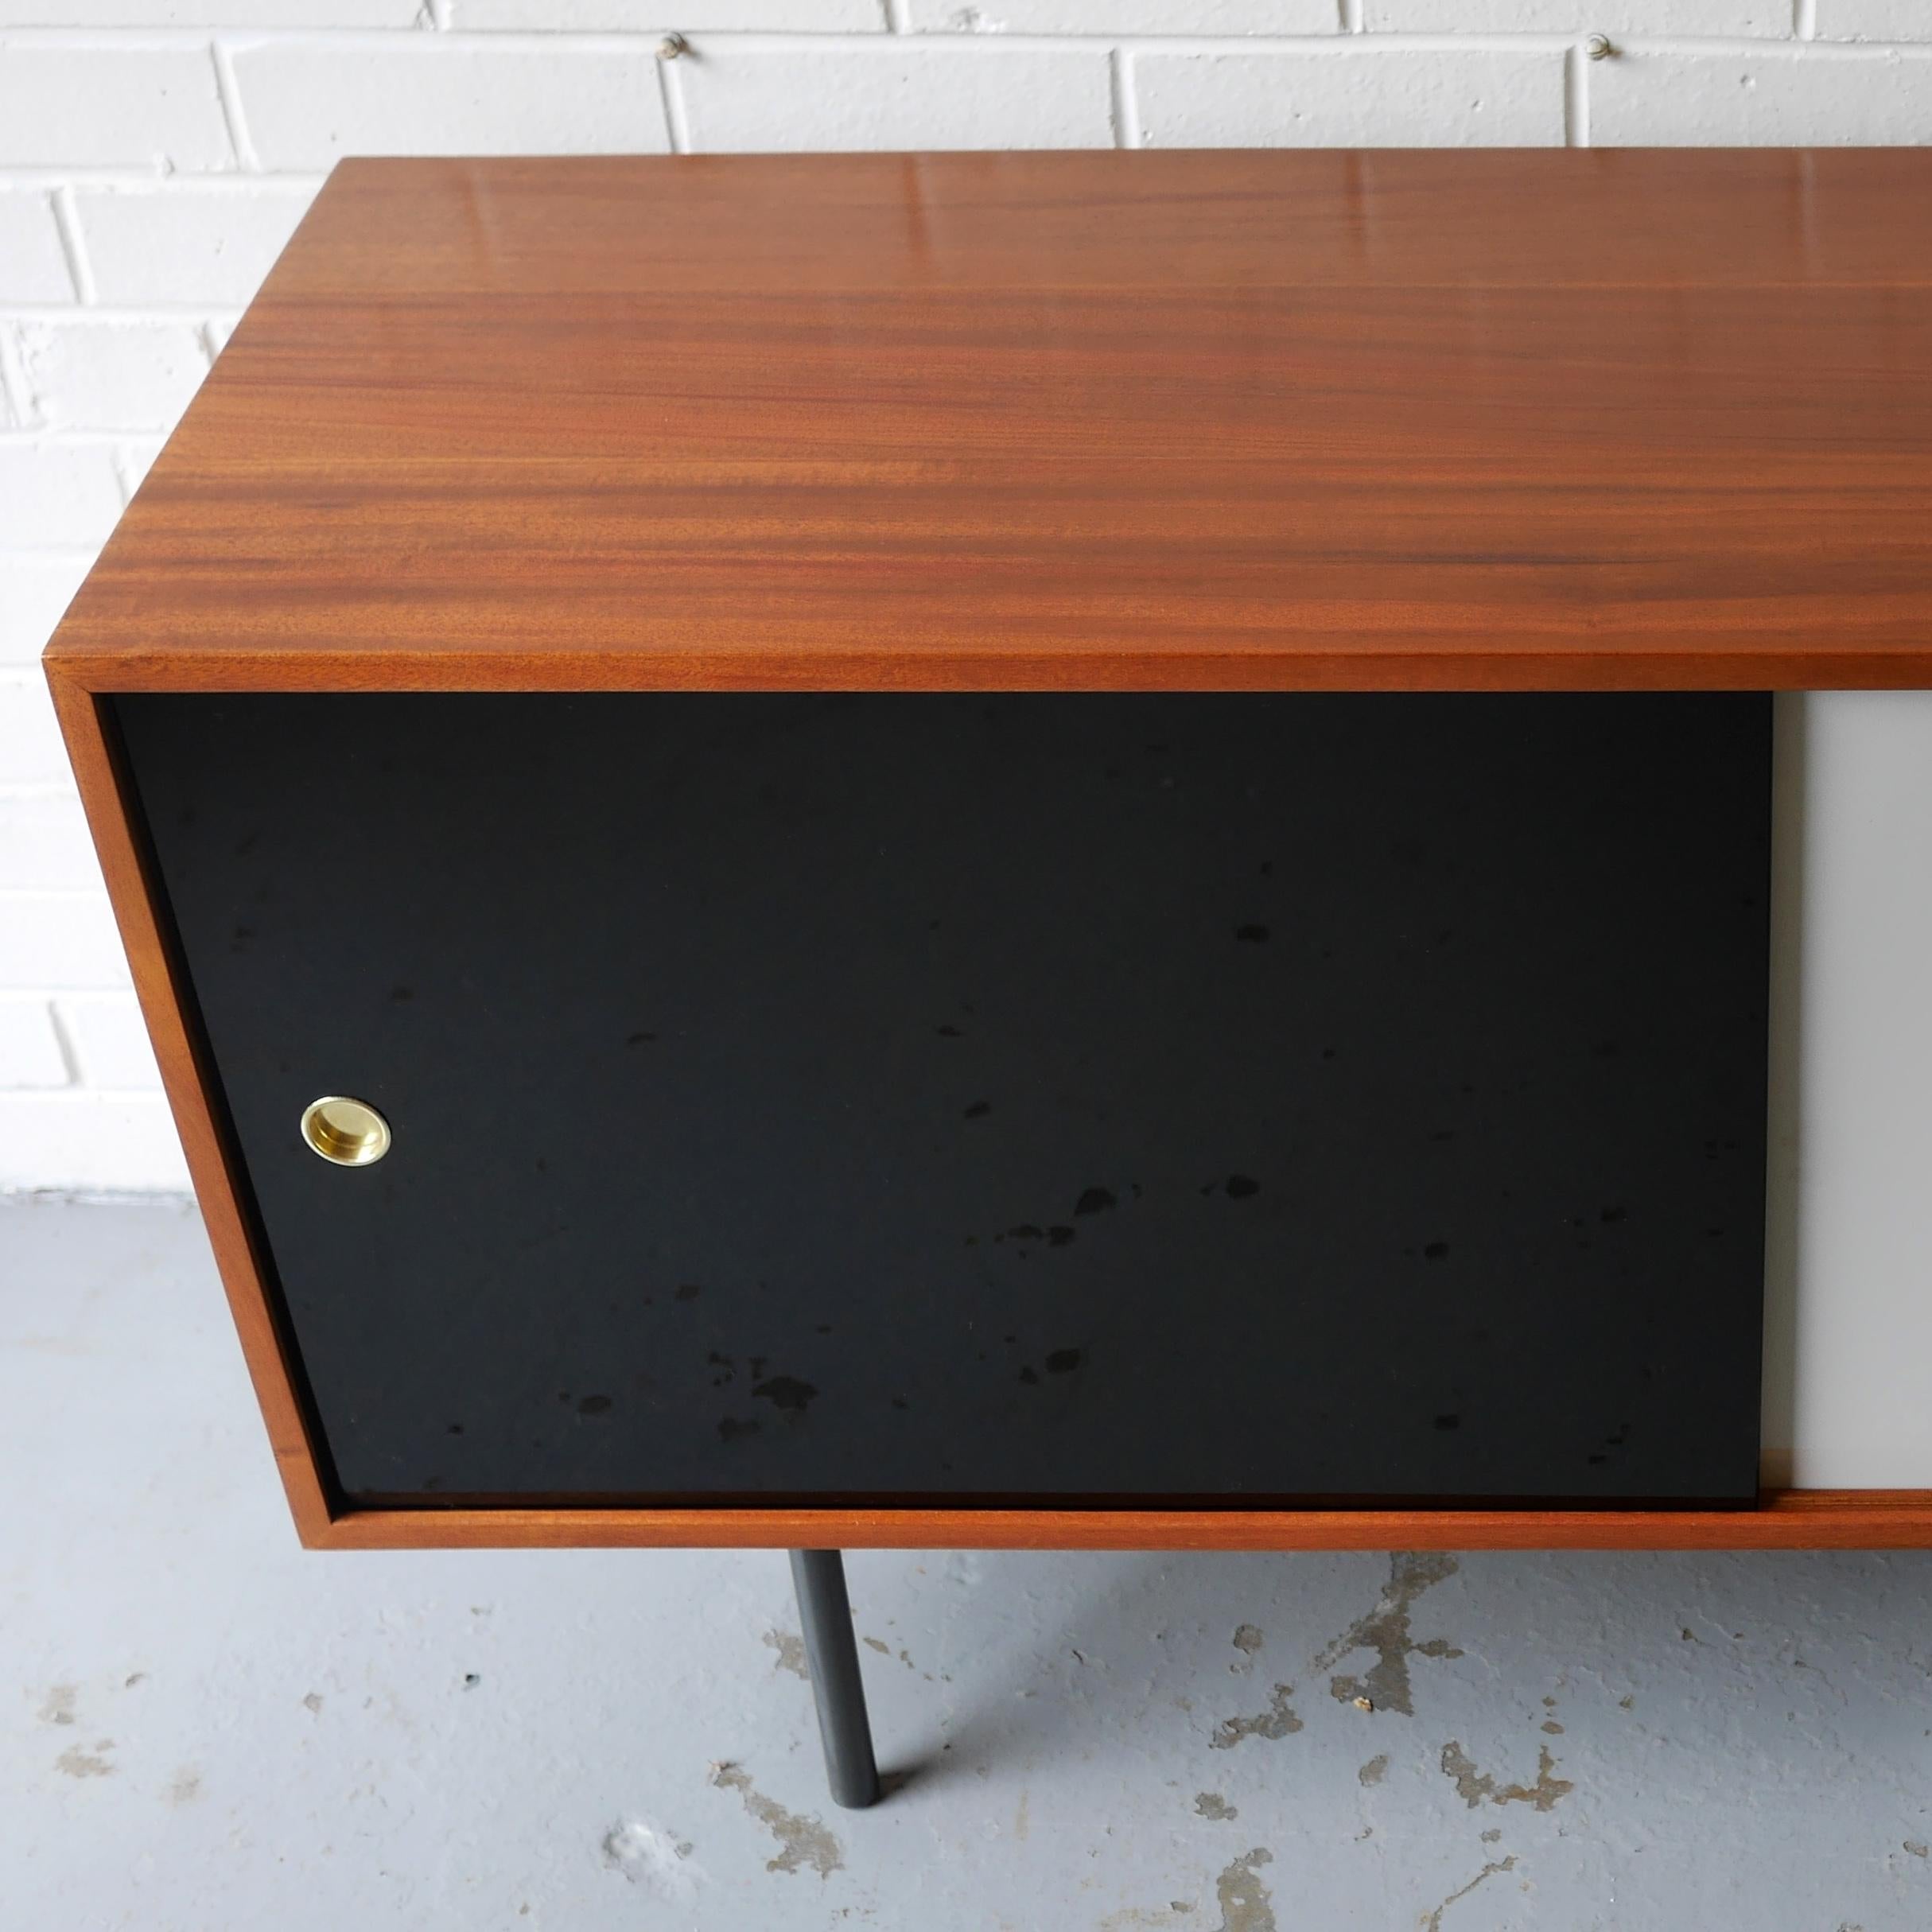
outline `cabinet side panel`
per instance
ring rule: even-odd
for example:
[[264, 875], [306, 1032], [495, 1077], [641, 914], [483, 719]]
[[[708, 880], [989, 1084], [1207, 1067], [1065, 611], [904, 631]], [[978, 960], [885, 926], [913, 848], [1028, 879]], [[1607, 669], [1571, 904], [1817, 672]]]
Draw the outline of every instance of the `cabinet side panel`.
[[309, 1545], [323, 1541], [332, 1518], [332, 1484], [321, 1435], [271, 1280], [242, 1155], [238, 1152], [168, 897], [150, 841], [138, 786], [128, 769], [113, 698], [86, 690], [56, 672], [49, 684], [133, 978], [212, 1247], [299, 1536]]

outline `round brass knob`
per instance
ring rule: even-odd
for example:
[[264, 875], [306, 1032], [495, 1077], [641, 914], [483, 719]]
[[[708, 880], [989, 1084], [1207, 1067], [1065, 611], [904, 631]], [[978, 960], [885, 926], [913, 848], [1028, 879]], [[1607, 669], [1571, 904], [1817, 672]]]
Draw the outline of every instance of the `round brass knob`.
[[353, 1168], [370, 1164], [381, 1159], [390, 1149], [392, 1136], [388, 1123], [375, 1107], [357, 1098], [331, 1095], [316, 1099], [305, 1108], [300, 1120], [302, 1138], [314, 1153], [334, 1164]]

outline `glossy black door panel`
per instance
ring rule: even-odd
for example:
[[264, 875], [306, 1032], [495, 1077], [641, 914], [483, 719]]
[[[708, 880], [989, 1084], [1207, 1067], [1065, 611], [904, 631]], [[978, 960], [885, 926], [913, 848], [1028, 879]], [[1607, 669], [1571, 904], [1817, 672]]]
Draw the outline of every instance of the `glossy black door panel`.
[[[1763, 1225], [1770, 705], [1763, 695], [166, 695], [114, 700], [118, 729], [335, 1482], [351, 1500], [1567, 1499], [1749, 1500], [1755, 1489]], [[367, 1099], [394, 1128], [387, 1157], [360, 1170], [326, 1164], [298, 1137], [303, 1106], [325, 1093]]]

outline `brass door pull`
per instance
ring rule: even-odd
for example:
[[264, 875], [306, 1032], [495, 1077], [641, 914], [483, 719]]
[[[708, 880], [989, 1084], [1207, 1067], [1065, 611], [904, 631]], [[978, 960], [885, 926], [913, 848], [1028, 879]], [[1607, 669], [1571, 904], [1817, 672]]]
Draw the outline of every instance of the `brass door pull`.
[[305, 1108], [301, 1118], [301, 1133], [307, 1145], [319, 1156], [336, 1164], [351, 1167], [367, 1166], [381, 1159], [390, 1150], [392, 1137], [388, 1122], [373, 1106], [351, 1097], [330, 1095], [317, 1098]]

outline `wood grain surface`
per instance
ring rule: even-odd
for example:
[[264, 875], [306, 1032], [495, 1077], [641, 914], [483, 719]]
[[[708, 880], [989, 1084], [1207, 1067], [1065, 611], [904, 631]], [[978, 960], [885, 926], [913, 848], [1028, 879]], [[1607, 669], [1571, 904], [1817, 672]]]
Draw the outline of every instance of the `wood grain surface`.
[[1932, 658], [1932, 152], [1250, 152], [348, 161], [336, 170], [131, 507], [51, 648], [93, 688], [1604, 688], [1921, 686]]

